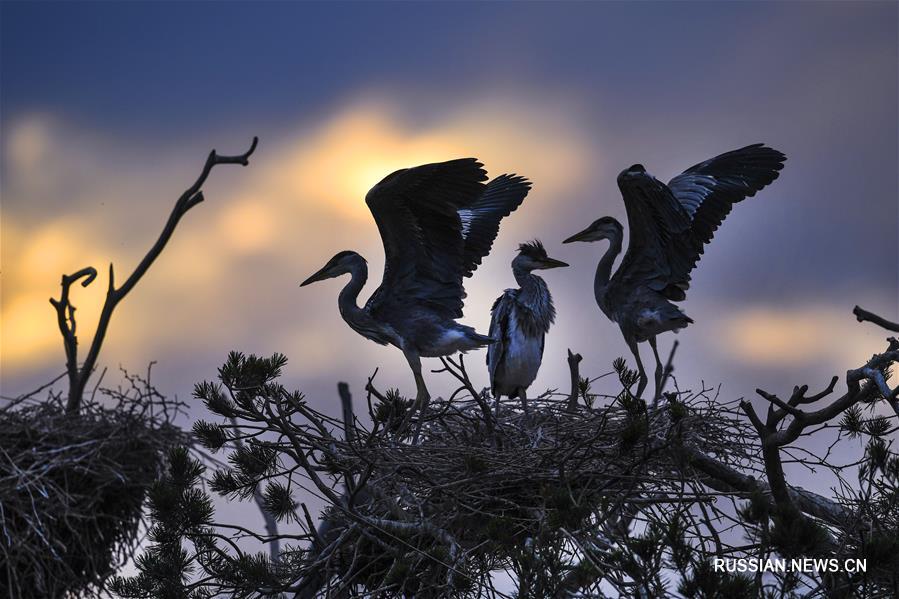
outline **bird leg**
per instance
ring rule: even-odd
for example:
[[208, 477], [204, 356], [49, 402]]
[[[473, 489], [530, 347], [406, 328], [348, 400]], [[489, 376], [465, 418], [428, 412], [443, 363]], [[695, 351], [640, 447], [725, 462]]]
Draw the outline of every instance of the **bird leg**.
[[656, 361], [655, 378], [655, 389], [653, 401], [653, 406], [655, 406], [661, 396], [662, 391], [661, 387], [664, 370], [657, 348], [656, 337], [652, 335], [648, 340], [653, 352]]
[[527, 415], [529, 413], [527, 401], [526, 390], [523, 386], [518, 389], [518, 395], [521, 401], [524, 414]]
[[634, 397], [641, 398], [646, 386], [648, 382], [648, 376], [647, 376], [641, 359], [636, 341], [628, 339], [627, 344], [629, 348], [634, 356], [639, 372], [639, 377], [638, 390]]
[[413, 442], [417, 442], [423, 424], [421, 419], [428, 405], [430, 398], [421, 370], [421, 363], [420, 358], [416, 353], [404, 352], [406, 358], [413, 373], [417, 389], [416, 399], [406, 418], [402, 428], [405, 429], [409, 424], [413, 416], [418, 413], [420, 418], [413, 438]]

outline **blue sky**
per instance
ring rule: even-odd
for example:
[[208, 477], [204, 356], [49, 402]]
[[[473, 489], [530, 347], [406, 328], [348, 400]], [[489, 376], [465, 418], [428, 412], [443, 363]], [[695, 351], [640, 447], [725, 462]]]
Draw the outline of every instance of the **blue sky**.
[[[600, 375], [627, 348], [593, 303], [590, 283], [601, 246], [561, 246], [561, 240], [605, 213], [626, 220], [614, 175], [636, 161], [663, 180], [715, 154], [762, 140], [789, 157], [780, 180], [733, 211], [699, 264], [684, 310], [697, 322], [680, 334], [678, 384], [721, 383], [727, 398], [750, 396], [757, 386], [781, 393], [796, 384], [817, 384], [860, 364], [884, 343], [881, 331], [855, 323], [849, 311], [856, 302], [895, 319], [899, 308], [897, 54], [899, 7], [895, 2], [616, 2], [574, 3], [2, 2], [0, 9], [0, 111], [2, 195], [2, 363], [0, 382], [4, 396], [25, 392], [62, 368], [63, 356], [47, 298], [56, 293], [60, 273], [113, 260], [121, 274], [134, 266], [155, 238], [176, 196], [193, 180], [209, 148], [238, 153], [258, 134], [261, 148], [250, 167], [215, 170], [206, 188], [207, 201], [187, 215], [158, 264], [117, 311], [100, 361], [140, 371], [153, 359], [160, 390], [186, 398], [194, 382], [211, 377], [229, 349], [289, 355], [288, 381], [323, 406], [336, 406], [335, 382], [346, 378], [356, 390], [377, 366], [382, 384], [414, 390], [400, 353], [363, 340], [341, 322], [335, 306], [339, 282], [299, 289], [297, 284], [341, 249], [356, 249], [370, 259], [373, 291], [383, 260], [376, 228], [363, 207], [364, 190], [395, 168], [466, 155], [482, 157], [492, 175], [515, 170], [536, 184], [524, 206], [505, 222], [491, 256], [469, 283], [465, 322], [486, 331], [491, 301], [513, 282], [508, 265], [519, 242], [536, 236], [573, 268], [546, 274], [560, 315], [547, 341], [547, 360], [535, 388], [565, 386], [565, 348], [585, 354], [584, 371]], [[105, 282], [77, 296], [85, 342]], [[476, 384], [487, 384], [480, 354], [470, 359]]]

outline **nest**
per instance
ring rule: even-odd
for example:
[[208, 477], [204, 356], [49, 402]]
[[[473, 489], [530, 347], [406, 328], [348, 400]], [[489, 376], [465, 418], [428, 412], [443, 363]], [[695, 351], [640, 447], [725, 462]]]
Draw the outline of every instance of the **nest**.
[[95, 594], [108, 576], [130, 556], [141, 528], [143, 501], [150, 486], [158, 477], [168, 447], [184, 439], [182, 433], [170, 423], [178, 406], [164, 399], [144, 379], [129, 376], [130, 389], [104, 390], [111, 407], [90, 401], [77, 415], [66, 414], [64, 402], [55, 394], [40, 402], [26, 397], [0, 409], [0, 587], [6, 597], [69, 597]]
[[[706, 500], [676, 448], [689, 446], [750, 470], [757, 461], [750, 430], [707, 395], [670, 394], [657, 409], [649, 409], [643, 401], [622, 393], [611, 405], [596, 407], [582, 403], [575, 408], [553, 398], [533, 400], [528, 414], [521, 412], [516, 401], [505, 400], [493, 416], [485, 419], [483, 403], [435, 400], [429, 408], [420, 443], [405, 443], [388, 433], [399, 405], [375, 411], [376, 430], [352, 442], [333, 444], [339, 450], [324, 460], [327, 471], [366, 483], [352, 498], [352, 510], [363, 517], [345, 518], [346, 507], [332, 507], [326, 516], [328, 535], [320, 543], [344, 546], [312, 565], [345, 580], [348, 576], [368, 589], [403, 585], [403, 592], [424, 596], [474, 596], [492, 571], [527, 563], [529, 549], [563, 537], [575, 545], [593, 543], [598, 529], [634, 516], [627, 509], [656, 510], [661, 520], [667, 511]], [[431, 581], [433, 586], [410, 588], [405, 572], [417, 572], [416, 581]], [[353, 556], [368, 554], [365, 571], [353, 571]]]

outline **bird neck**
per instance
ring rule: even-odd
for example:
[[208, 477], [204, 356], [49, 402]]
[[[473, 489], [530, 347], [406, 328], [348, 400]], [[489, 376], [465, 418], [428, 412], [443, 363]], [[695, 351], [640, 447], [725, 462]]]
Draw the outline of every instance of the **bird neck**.
[[367, 280], [367, 266], [365, 262], [360, 260], [352, 266], [350, 272], [351, 278], [341, 291], [338, 298], [338, 306], [342, 317], [351, 326], [366, 316], [364, 310], [357, 305], [357, 300], [359, 295]]
[[542, 283], [545, 284], [541, 278], [533, 273], [531, 270], [521, 267], [513, 263], [512, 269], [514, 277], [523, 294], [529, 294], [539, 292]]
[[594, 290], [597, 303], [602, 307], [604, 304], [605, 295], [610, 282], [612, 268], [614, 263], [622, 248], [622, 233], [620, 231], [609, 237], [609, 245], [599, 262], [596, 270], [594, 286]]
[[531, 313], [539, 330], [545, 333], [554, 320], [555, 312], [551, 296], [544, 280], [529, 270], [513, 265], [513, 274], [520, 289], [516, 299], [519, 305], [527, 308]]

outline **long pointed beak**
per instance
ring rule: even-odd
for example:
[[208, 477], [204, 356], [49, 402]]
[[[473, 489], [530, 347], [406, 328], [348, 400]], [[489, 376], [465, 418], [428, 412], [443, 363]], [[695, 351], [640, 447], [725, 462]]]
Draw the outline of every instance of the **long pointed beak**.
[[561, 243], [565, 244], [580, 241], [589, 241], [588, 236], [590, 232], [590, 227], [582, 231], [573, 235], [566, 239]]
[[327, 265], [312, 275], [300, 284], [300, 287], [302, 287], [318, 281], [325, 280], [331, 278], [328, 267]]
[[547, 257], [541, 260], [541, 269], [549, 269], [563, 267], [567, 267], [570, 265], [562, 261]]

